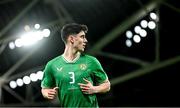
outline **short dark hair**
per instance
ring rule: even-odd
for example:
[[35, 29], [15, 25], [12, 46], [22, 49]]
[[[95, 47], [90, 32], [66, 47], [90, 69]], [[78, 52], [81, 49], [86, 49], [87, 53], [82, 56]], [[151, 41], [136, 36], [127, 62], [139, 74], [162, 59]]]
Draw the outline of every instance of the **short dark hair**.
[[85, 25], [74, 23], [69, 23], [71, 24], [67, 24], [62, 27], [61, 32], [61, 37], [64, 43], [67, 43], [67, 39], [69, 35], [74, 35], [80, 33], [82, 31], [84, 31], [86, 34], [88, 30], [88, 27]]

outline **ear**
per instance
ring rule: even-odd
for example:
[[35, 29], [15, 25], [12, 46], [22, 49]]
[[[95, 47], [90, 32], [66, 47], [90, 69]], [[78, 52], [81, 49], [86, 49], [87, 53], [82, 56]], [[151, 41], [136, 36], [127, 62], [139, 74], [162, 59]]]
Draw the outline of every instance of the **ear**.
[[71, 34], [68, 38], [69, 42], [73, 44], [74, 43], [74, 39], [72, 35]]

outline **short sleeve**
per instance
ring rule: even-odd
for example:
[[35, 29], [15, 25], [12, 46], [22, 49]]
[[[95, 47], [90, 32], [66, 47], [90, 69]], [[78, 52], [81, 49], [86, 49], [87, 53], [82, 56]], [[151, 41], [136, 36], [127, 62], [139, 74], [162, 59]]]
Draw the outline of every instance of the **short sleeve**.
[[99, 61], [95, 58], [94, 58], [92, 63], [93, 69], [92, 67], [93, 71], [92, 69], [93, 73], [93, 79], [94, 79], [96, 84], [100, 84], [104, 82], [104, 81], [108, 79], [107, 75], [101, 65]]
[[55, 83], [54, 78], [52, 74], [51, 65], [52, 64], [48, 63], [43, 71], [43, 78], [41, 82], [41, 87], [44, 88], [50, 88], [54, 87]]

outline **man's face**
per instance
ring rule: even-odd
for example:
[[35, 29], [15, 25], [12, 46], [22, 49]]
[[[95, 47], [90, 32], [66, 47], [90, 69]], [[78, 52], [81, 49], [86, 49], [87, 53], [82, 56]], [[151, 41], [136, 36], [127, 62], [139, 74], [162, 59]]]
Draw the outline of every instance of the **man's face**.
[[85, 35], [84, 31], [82, 31], [75, 36], [73, 36], [73, 41], [74, 41], [73, 45], [75, 49], [81, 52], [83, 52], [85, 49], [85, 47], [88, 41], [87, 40], [85, 36]]

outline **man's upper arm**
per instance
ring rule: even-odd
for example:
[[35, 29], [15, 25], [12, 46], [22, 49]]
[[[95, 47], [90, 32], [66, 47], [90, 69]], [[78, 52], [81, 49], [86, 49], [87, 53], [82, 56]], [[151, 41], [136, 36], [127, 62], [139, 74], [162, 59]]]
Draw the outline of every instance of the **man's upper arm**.
[[93, 71], [95, 80], [97, 85], [101, 84], [105, 82], [106, 82], [110, 81], [108, 79], [108, 77], [101, 65], [99, 61], [95, 58], [93, 61], [92, 66], [93, 64]]
[[43, 72], [45, 72], [43, 74], [43, 78], [41, 82], [41, 87], [44, 88], [49, 88], [54, 87], [55, 84], [54, 81], [55, 83], [52, 73], [51, 65], [52, 64], [48, 63], [45, 68]]

